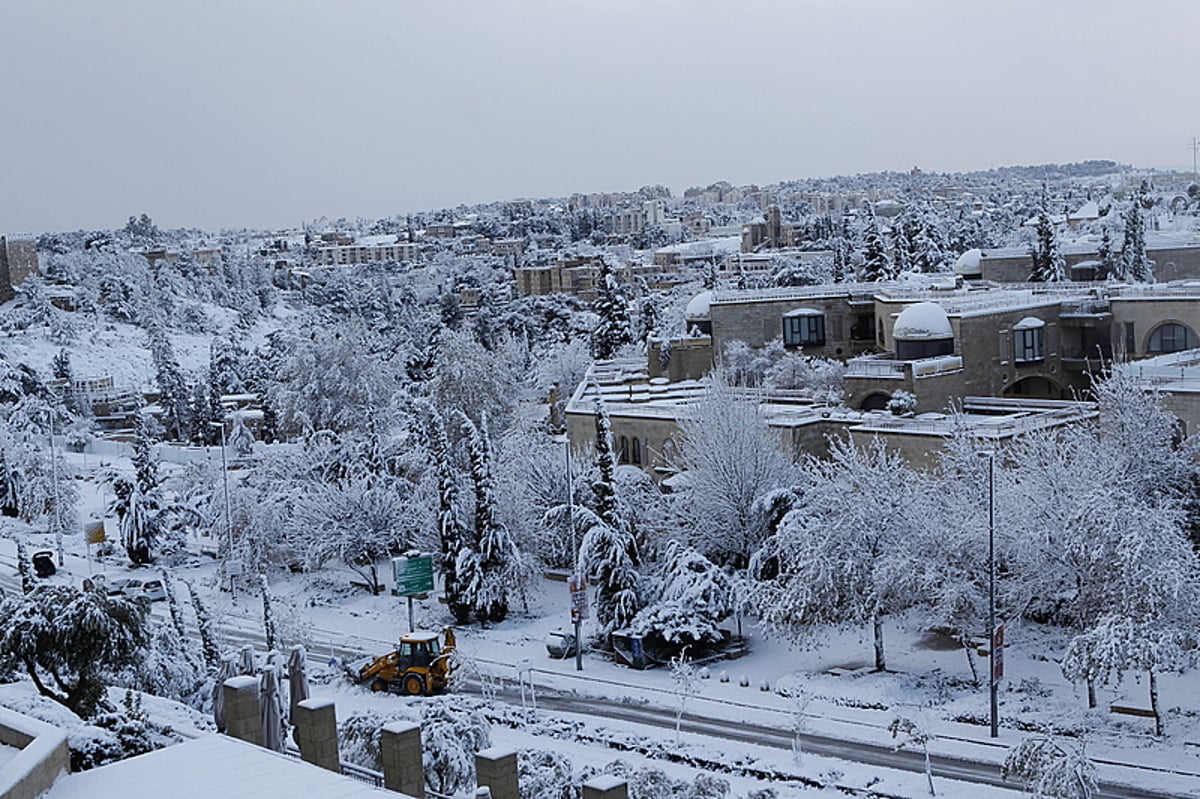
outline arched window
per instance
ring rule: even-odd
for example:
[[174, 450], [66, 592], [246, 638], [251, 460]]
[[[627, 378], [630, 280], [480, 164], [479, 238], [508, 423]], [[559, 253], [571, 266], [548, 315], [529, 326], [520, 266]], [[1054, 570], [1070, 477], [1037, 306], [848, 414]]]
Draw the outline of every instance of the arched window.
[[632, 451], [631, 455], [632, 463], [636, 465], [641, 465], [641, 443], [639, 438], [635, 437], [632, 440]]
[[1149, 337], [1148, 353], [1170, 353], [1197, 347], [1197, 336], [1188, 326], [1176, 323], [1165, 323], [1154, 330]]
[[619, 442], [618, 463], [623, 464], [629, 463], [629, 442], [626, 436], [621, 436]]

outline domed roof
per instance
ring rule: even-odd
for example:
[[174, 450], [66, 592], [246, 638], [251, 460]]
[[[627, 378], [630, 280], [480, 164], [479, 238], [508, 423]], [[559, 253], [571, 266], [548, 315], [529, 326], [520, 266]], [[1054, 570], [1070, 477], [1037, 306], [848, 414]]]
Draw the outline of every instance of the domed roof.
[[1041, 328], [1045, 326], [1045, 321], [1035, 317], [1026, 317], [1017, 322], [1013, 327], [1014, 330], [1021, 330]]
[[953, 331], [946, 313], [938, 304], [930, 302], [922, 302], [910, 306], [900, 313], [896, 321], [893, 333], [894, 338], [902, 340], [933, 340], [953, 338]]
[[977, 248], [968, 250], [958, 257], [954, 265], [953, 270], [955, 274], [964, 275], [978, 275], [981, 273], [980, 262], [982, 254], [981, 250]]
[[685, 317], [688, 319], [705, 319], [709, 318], [710, 312], [710, 307], [713, 297], [713, 291], [705, 291], [695, 296], [687, 305], [685, 311]]

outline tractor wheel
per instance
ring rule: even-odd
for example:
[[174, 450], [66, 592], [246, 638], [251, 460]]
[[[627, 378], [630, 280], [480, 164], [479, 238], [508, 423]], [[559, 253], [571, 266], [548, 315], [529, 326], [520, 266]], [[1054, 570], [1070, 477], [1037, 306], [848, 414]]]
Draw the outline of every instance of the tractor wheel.
[[380, 678], [377, 678], [370, 683], [370, 690], [373, 692], [387, 692], [388, 685], [386, 681]]
[[411, 696], [423, 695], [427, 693], [424, 679], [418, 674], [409, 674], [404, 677], [403, 686], [404, 692]]

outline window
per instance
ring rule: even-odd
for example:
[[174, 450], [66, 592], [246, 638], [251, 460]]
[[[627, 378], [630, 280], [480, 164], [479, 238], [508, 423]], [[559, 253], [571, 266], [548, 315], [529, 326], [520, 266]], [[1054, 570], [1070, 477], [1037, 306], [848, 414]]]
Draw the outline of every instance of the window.
[[1155, 329], [1150, 336], [1148, 352], [1153, 353], [1170, 353], [1197, 347], [1197, 339], [1195, 333], [1185, 325], [1174, 323], [1166, 323]]
[[619, 440], [619, 446], [618, 463], [623, 464], [629, 463], [629, 442], [626, 436], [621, 436]]
[[1133, 322], [1124, 322], [1125, 344], [1125, 353], [1131, 355], [1137, 352], [1136, 346], [1135, 327]]
[[640, 440], [636, 436], [632, 440], [632, 463], [636, 465], [641, 465], [641, 445]]
[[822, 312], [814, 309], [798, 309], [783, 315], [783, 341], [786, 346], [823, 346], [825, 342], [824, 317]]
[[1025, 363], [1044, 360], [1044, 330], [1045, 324], [1042, 320], [1028, 316], [1013, 326], [1014, 361], [1018, 363]]

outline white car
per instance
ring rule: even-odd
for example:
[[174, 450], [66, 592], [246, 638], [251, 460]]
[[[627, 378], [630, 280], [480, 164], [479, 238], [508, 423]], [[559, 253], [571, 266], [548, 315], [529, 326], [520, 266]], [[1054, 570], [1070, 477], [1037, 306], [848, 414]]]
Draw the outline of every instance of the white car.
[[109, 596], [116, 596], [120, 595], [131, 600], [141, 597], [151, 601], [158, 601], [166, 599], [165, 589], [161, 580], [157, 579], [125, 578], [118, 578], [108, 583], [107, 592]]

